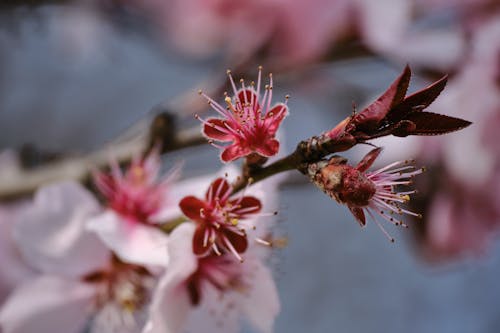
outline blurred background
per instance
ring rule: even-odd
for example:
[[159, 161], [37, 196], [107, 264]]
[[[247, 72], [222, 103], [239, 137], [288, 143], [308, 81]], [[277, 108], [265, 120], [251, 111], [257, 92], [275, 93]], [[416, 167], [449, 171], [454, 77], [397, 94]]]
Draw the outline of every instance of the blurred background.
[[[259, 63], [274, 74], [276, 102], [289, 93], [291, 113], [284, 123], [285, 149], [290, 152], [298, 141], [328, 129], [352, 113], [353, 100], [359, 110], [381, 94], [408, 62], [415, 73], [409, 91], [415, 91], [446, 74], [450, 75], [448, 86], [428, 111], [465, 118], [475, 124], [462, 131], [441, 137], [386, 138], [376, 143], [386, 147], [381, 164], [412, 157], [429, 170], [416, 185], [419, 191], [412, 208], [424, 214], [424, 220], [409, 221], [410, 230], [387, 229], [397, 240], [392, 245], [372, 223], [362, 230], [348, 212], [297, 174], [291, 174], [281, 191], [279, 232], [289, 238], [289, 246], [274, 253], [271, 262], [280, 293], [282, 309], [275, 326], [277, 332], [500, 332], [500, 249], [496, 236], [500, 220], [500, 150], [498, 145], [500, 120], [500, 1], [488, 0], [294, 0], [163, 0], [11, 1], [0, 4], [0, 151], [18, 151], [24, 168], [31, 171], [55, 160], [94, 151], [163, 110], [175, 114], [181, 127], [199, 126], [192, 114], [207, 112], [206, 105], [197, 95], [198, 89], [217, 94], [224, 90], [226, 68], [231, 68], [236, 77], [255, 77]], [[165, 155], [167, 168], [182, 158], [188, 176], [216, 171], [220, 163], [214, 148], [204, 145]], [[357, 147], [347, 155], [355, 164], [370, 147]], [[13, 286], [0, 272], [0, 296], [5, 297]], [[4, 218], [2, 229], [7, 231], [9, 220]], [[2, 193], [5, 206], [9, 195]]]

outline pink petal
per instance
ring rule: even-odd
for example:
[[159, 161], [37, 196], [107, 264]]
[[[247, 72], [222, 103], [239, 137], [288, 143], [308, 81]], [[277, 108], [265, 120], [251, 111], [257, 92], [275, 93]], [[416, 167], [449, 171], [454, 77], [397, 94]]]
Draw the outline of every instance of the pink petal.
[[200, 210], [201, 210], [207, 207], [206, 206], [205, 202], [193, 196], [187, 196], [180, 201], [179, 206], [183, 214], [190, 219], [197, 222], [203, 222], [203, 218], [200, 215]]
[[99, 206], [92, 194], [76, 182], [66, 182], [42, 187], [35, 195], [33, 205], [25, 209], [14, 230], [14, 237], [24, 258], [34, 267], [44, 272], [61, 274], [68, 276], [80, 276], [96, 270], [105, 265], [108, 260], [109, 252], [95, 235], [85, 230], [85, 224], [90, 217], [99, 211]]
[[267, 141], [262, 145], [256, 147], [256, 150], [260, 155], [268, 157], [273, 156], [277, 154], [279, 150], [279, 142], [275, 139], [271, 139]]
[[191, 244], [195, 228], [194, 223], [184, 223], [172, 232], [168, 246], [170, 261], [169, 265], [165, 273], [162, 277], [155, 293], [151, 304], [149, 321], [142, 333], [150, 333], [181, 332], [190, 310], [192, 309], [185, 283], [190, 275], [193, 274], [197, 267], [197, 259], [191, 249]]
[[80, 333], [85, 328], [95, 296], [95, 286], [74, 280], [68, 280], [53, 276], [43, 276], [24, 284], [14, 291], [0, 311], [0, 325], [3, 333], [25, 333], [38, 332], [42, 333], [49, 332]]
[[224, 148], [222, 153], [221, 156], [221, 160], [226, 163], [233, 161], [241, 157], [243, 157], [249, 155], [252, 151], [251, 149], [246, 146], [242, 146], [238, 143], [234, 143]]
[[260, 108], [255, 91], [248, 89], [244, 89], [246, 90], [240, 90], [238, 93], [238, 97], [242, 104], [243, 103], [252, 103], [253, 101], [254, 109], [257, 110]]
[[168, 263], [167, 245], [168, 243], [168, 235], [155, 227], [142, 224], [126, 220], [122, 217], [111, 210], [107, 211], [89, 220], [87, 224], [87, 229], [96, 233], [102, 241], [106, 245], [122, 260], [129, 263], [141, 265], [148, 265], [165, 267]]
[[205, 238], [206, 227], [204, 223], [202, 223], [197, 227], [193, 237], [192, 244], [192, 249], [193, 253], [197, 255], [201, 255], [207, 252], [208, 248], [209, 250], [210, 243], [207, 241], [206, 245], [204, 244]]
[[[212, 118], [207, 120], [208, 124], [204, 124], [203, 129], [203, 133], [208, 137], [215, 140], [224, 142], [227, 141], [231, 141], [234, 139], [232, 135], [227, 132], [224, 132], [217, 128], [222, 128], [226, 129], [226, 121], [225, 121], [221, 119]], [[215, 126], [210, 126], [209, 124], [211, 124]]]
[[233, 213], [243, 216], [250, 214], [254, 214], [259, 212], [261, 210], [262, 206], [261, 201], [258, 199], [252, 196], [246, 196], [241, 199], [235, 199], [230, 202], [238, 208], [232, 210], [232, 214]]
[[231, 187], [227, 180], [225, 178], [219, 177], [212, 182], [206, 193], [205, 197], [208, 202], [214, 201], [217, 197], [221, 202], [222, 205], [226, 198], [227, 199], [231, 192]]
[[283, 120], [288, 114], [288, 108], [289, 107], [284, 104], [280, 103], [273, 107], [268, 113], [268, 115], [272, 112], [273, 116], [269, 116], [266, 119], [267, 131], [270, 137], [274, 136], [279, 128], [280, 125]]
[[230, 229], [224, 228], [222, 232], [232, 245], [236, 251], [236, 252], [241, 253], [245, 252], [248, 247], [248, 240], [246, 235], [243, 236], [239, 234], [234, 232]]
[[250, 323], [261, 332], [265, 333], [269, 333], [273, 332], [274, 321], [280, 310], [280, 303], [277, 289], [270, 270], [257, 260], [253, 260], [250, 262], [245, 263], [252, 266], [251, 273], [252, 280], [250, 290], [242, 297], [240, 302], [242, 309]]

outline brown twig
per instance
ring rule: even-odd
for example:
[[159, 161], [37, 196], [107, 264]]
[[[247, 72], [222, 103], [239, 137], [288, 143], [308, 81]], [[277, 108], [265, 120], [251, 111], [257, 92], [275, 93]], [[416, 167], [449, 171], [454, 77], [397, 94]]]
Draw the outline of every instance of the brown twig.
[[[9, 200], [33, 193], [39, 187], [52, 182], [58, 181], [71, 180], [83, 182], [89, 179], [93, 169], [106, 167], [109, 163], [111, 158], [120, 163], [125, 163], [131, 160], [134, 156], [138, 156], [144, 153], [150, 145], [151, 138], [145, 133], [131, 139], [110, 144], [96, 151], [83, 156], [67, 158], [54, 162], [46, 164], [37, 168], [27, 170], [21, 169], [16, 170], [6, 173], [0, 173], [0, 200]], [[198, 127], [194, 128], [176, 131], [171, 141], [164, 151], [171, 151], [202, 144], [207, 141], [201, 134]]]

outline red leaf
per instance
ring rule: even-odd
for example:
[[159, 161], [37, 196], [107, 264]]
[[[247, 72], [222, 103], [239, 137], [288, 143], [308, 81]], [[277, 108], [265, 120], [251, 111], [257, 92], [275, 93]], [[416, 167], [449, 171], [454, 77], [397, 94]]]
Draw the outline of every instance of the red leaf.
[[386, 119], [390, 122], [396, 122], [400, 120], [405, 118], [407, 114], [417, 111], [421, 111], [426, 108], [436, 99], [446, 86], [448, 77], [447, 75], [425, 88], [420, 90], [407, 97], [398, 105], [394, 109], [389, 112]]
[[406, 66], [402, 73], [380, 97], [361, 112], [359, 114], [355, 115], [352, 121], [356, 125], [357, 129], [363, 131], [363, 129], [372, 129], [375, 127], [386, 117], [390, 110], [402, 102], [408, 88], [411, 75], [411, 71], [408, 65]]
[[437, 135], [444, 134], [459, 130], [464, 128], [473, 123], [465, 120], [444, 115], [427, 112], [414, 112], [405, 117], [409, 121], [410, 121], [416, 125], [415, 129], [409, 132], [408, 135]]

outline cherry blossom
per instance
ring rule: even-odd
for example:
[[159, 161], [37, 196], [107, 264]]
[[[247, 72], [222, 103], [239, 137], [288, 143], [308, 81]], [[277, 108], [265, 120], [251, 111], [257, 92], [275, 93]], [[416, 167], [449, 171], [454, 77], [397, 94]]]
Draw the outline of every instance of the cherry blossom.
[[264, 96], [260, 95], [262, 69], [260, 67], [256, 89], [253, 82], [248, 88], [241, 79], [241, 88], [237, 89], [230, 72], [228, 74], [233, 90], [234, 95], [232, 98], [226, 95], [225, 100], [227, 108], [223, 107], [206, 95], [201, 93], [209, 102], [210, 106], [224, 118], [210, 118], [205, 120], [197, 116], [204, 124], [203, 132], [211, 141], [232, 142], [226, 146], [216, 146], [222, 149], [221, 158], [223, 162], [229, 162], [254, 153], [266, 157], [274, 156], [279, 152], [280, 143], [275, 137], [281, 123], [288, 113], [287, 103], [279, 103], [271, 106], [273, 87], [272, 75], [270, 75], [270, 83], [266, 85]]
[[191, 223], [185, 223], [173, 231], [169, 245], [169, 250], [171, 261], [166, 273], [159, 283], [158, 291], [153, 300], [151, 320], [142, 333], [165, 333], [209, 331], [226, 332], [239, 332], [239, 319], [244, 316], [254, 327], [263, 332], [271, 332], [274, 319], [279, 311], [280, 307], [276, 288], [270, 272], [249, 249], [245, 262], [241, 263], [228, 253], [223, 253], [219, 256], [213, 252], [206, 257], [198, 257], [191, 251], [191, 241], [197, 228]]
[[215, 252], [220, 253], [219, 247], [227, 249], [238, 259], [242, 260], [240, 253], [245, 252], [248, 246], [246, 230], [242, 228], [239, 221], [260, 212], [262, 206], [260, 200], [252, 196], [246, 196], [242, 195], [231, 199], [232, 189], [228, 181], [223, 178], [218, 178], [212, 182], [205, 195], [205, 200], [192, 196], [188, 196], [182, 199], [179, 205], [183, 213], [191, 220], [197, 223], [197, 228], [192, 241], [193, 247], [193, 252], [198, 255], [206, 253], [209, 249], [213, 249]]
[[161, 165], [159, 153], [155, 148], [146, 158], [135, 158], [124, 174], [116, 164], [111, 164], [111, 173], [99, 172], [95, 174], [95, 181], [98, 188], [106, 199], [108, 208], [88, 221], [87, 228], [97, 233], [103, 242], [123, 260], [131, 263], [164, 266], [168, 261], [166, 250], [167, 235], [158, 228], [158, 214], [166, 209], [166, 207], [176, 205], [169, 196], [169, 191], [172, 187], [173, 179], [177, 176], [175, 171], [162, 179], [158, 179]]
[[85, 227], [87, 220], [99, 211], [100, 207], [95, 198], [78, 183], [66, 182], [43, 187], [35, 194], [34, 203], [24, 209], [23, 213], [15, 227], [15, 238], [18, 247], [26, 261], [40, 273], [25, 281], [16, 288], [0, 310], [0, 326], [4, 333], [54, 332], [80, 332], [91, 322], [92, 332], [107, 332], [117, 329], [122, 332], [139, 332], [147, 314], [147, 302], [154, 287], [153, 276], [143, 267], [123, 262], [113, 255], [100, 241], [96, 235], [87, 231]]

